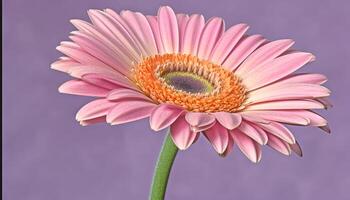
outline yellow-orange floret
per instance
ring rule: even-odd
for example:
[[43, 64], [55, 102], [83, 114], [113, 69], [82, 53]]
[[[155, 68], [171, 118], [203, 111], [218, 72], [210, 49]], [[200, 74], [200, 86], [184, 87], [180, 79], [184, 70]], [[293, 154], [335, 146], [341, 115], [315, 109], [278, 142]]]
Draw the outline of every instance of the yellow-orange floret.
[[[241, 109], [243, 104], [246, 99], [246, 90], [239, 78], [219, 65], [203, 60], [191, 55], [175, 54], [167, 54], [148, 57], [134, 67], [133, 72], [133, 78], [136, 84], [144, 94], [151, 98], [155, 103], [168, 103], [178, 105], [190, 111], [199, 112], [235, 112]], [[191, 93], [177, 89], [166, 83], [162, 77], [164, 74], [177, 71], [182, 72], [186, 72], [197, 75], [209, 81], [214, 86], [214, 90], [209, 93]]]

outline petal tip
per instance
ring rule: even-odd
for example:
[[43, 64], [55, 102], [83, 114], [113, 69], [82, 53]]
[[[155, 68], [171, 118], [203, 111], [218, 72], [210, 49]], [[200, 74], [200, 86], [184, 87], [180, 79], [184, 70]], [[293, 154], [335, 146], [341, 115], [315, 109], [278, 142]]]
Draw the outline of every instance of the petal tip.
[[100, 11], [101, 10], [95, 9], [88, 9], [87, 13], [89, 14], [93, 14]]
[[246, 30], [250, 28], [250, 26], [246, 23], [241, 23], [234, 25], [236, 26], [240, 26], [240, 27], [245, 29]]
[[163, 12], [170, 12], [174, 13], [174, 11], [170, 6], [166, 5], [162, 6], [160, 6], [158, 12], [158, 17], [160, 13]]
[[108, 113], [106, 117], [106, 122], [111, 125], [112, 125], [113, 120]]
[[170, 6], [166, 5], [162, 5], [164, 6], [160, 6], [160, 9], [168, 9], [173, 10]]
[[65, 87], [66, 89], [65, 84], [62, 84], [62, 85], [58, 87], [58, 92], [61, 93], [65, 93]]
[[85, 122], [81, 121], [78, 121], [80, 126], [84, 127], [88, 125], [83, 123]]
[[[57, 63], [59, 61], [56, 61], [52, 63], [51, 62], [50, 67], [51, 69], [60, 71]], [[57, 47], [56, 46], [56, 48], [57, 48]]]
[[248, 157], [248, 158], [252, 163], [257, 164], [261, 161], [261, 156], [257, 155], [253, 157]]
[[179, 146], [177, 143], [176, 146], [177, 146], [179, 150], [183, 151], [188, 149], [190, 145], [186, 146]]
[[286, 43], [289, 43], [291, 45], [295, 44], [295, 41], [292, 39], [288, 39], [290, 38], [286, 39], [284, 39], [280, 40]]
[[174, 143], [178, 149], [183, 151], [184, 150], [188, 149], [191, 145], [191, 143], [186, 143], [188, 144], [184, 143], [180, 143], [176, 141], [176, 138], [175, 140], [173, 136], [172, 135], [172, 139]]
[[318, 127], [326, 133], [331, 134], [331, 130], [328, 124], [324, 126], [323, 126]]
[[150, 127], [152, 130], [157, 132], [161, 130], [162, 129], [158, 126], [154, 125], [155, 124], [150, 122]]
[[74, 25], [78, 24], [80, 21], [79, 19], [70, 19], [69, 22]]

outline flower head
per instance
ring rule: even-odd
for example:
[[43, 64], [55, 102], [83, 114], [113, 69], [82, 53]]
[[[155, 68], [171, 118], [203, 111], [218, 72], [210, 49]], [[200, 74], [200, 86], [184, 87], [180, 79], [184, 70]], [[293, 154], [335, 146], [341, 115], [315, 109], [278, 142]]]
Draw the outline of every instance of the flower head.
[[99, 97], [80, 109], [75, 118], [83, 125], [106, 121], [111, 124], [121, 124], [149, 117], [150, 125], [153, 130], [157, 131], [170, 127], [172, 139], [179, 149], [187, 149], [201, 133], [205, 136], [220, 155], [227, 155], [235, 144], [251, 161], [258, 162], [261, 158], [261, 145], [267, 145], [284, 154], [288, 155], [293, 151], [301, 156], [301, 149], [293, 135], [283, 124], [316, 126], [328, 131], [327, 121], [311, 110], [328, 108], [329, 104], [326, 98], [331, 92], [322, 85], [327, 78], [320, 74], [293, 73], [306, 64], [314, 60], [314, 56], [310, 53], [289, 50], [294, 42], [289, 39], [268, 41], [260, 35], [246, 35], [248, 25], [238, 24], [225, 30], [223, 18], [214, 17], [206, 21], [202, 15], [175, 14], [171, 7], [161, 7], [157, 16], [146, 16], [138, 12], [124, 11], [119, 14], [108, 8], [104, 11], [90, 9], [88, 13], [92, 23], [79, 20], [71, 21], [78, 30], [71, 33], [70, 42], [63, 42], [56, 48], [65, 55], [52, 64], [52, 68], [69, 74], [76, 79], [64, 83], [58, 90], [61, 92], [70, 94]]

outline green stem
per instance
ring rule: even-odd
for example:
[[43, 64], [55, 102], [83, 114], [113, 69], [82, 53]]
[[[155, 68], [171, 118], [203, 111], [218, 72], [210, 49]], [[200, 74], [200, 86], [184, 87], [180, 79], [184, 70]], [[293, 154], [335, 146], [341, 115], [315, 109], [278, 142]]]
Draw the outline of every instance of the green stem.
[[170, 134], [170, 129], [167, 135], [164, 140], [162, 148], [160, 152], [154, 173], [151, 189], [149, 197], [149, 200], [164, 200], [167, 184], [170, 172], [177, 153], [178, 149], [173, 142], [171, 137]]

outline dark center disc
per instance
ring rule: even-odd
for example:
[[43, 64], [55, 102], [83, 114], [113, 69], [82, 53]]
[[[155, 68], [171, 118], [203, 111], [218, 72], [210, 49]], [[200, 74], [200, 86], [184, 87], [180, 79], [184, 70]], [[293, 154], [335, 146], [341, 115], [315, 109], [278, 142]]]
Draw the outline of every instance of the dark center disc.
[[186, 72], [177, 71], [173, 72], [169, 72], [162, 75], [162, 76], [167, 84], [175, 88], [175, 89], [191, 93], [209, 93], [213, 91], [214, 89], [214, 85], [203, 77], [195, 74], [194, 73]]

